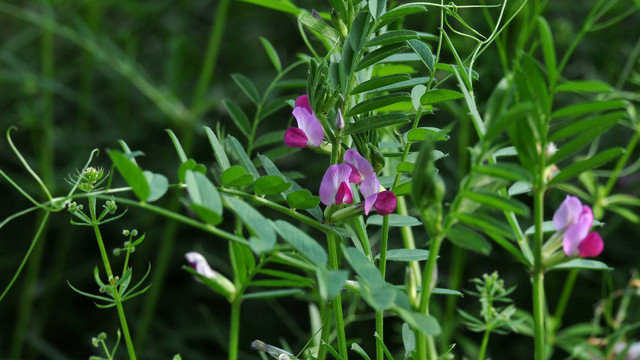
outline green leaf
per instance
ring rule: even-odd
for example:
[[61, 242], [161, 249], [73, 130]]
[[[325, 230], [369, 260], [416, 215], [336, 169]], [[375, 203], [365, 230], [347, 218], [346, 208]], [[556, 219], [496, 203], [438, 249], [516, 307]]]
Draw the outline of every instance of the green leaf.
[[308, 28], [317, 32], [323, 36], [332, 43], [336, 43], [340, 40], [340, 36], [339, 32], [329, 25], [323, 21], [316, 18], [307, 13], [301, 13], [299, 17], [298, 16], [298, 21], [304, 25]]
[[416, 347], [416, 341], [414, 332], [411, 329], [408, 323], [404, 322], [402, 326], [402, 338], [405, 351], [405, 355], [408, 356], [413, 352]]
[[409, 174], [413, 173], [414, 169], [414, 163], [410, 162], [400, 162], [402, 163], [398, 163], [396, 167], [396, 171], [399, 173], [409, 173]]
[[148, 171], [144, 171], [143, 173], [148, 183], [150, 189], [150, 193], [146, 201], [151, 202], [155, 201], [159, 199], [167, 192], [169, 184], [168, 179], [164, 175]]
[[567, 81], [560, 84], [555, 89], [560, 92], [590, 93], [608, 93], [612, 92], [612, 88], [609, 84], [599, 81], [587, 80], [579, 81]]
[[[258, 155], [264, 169], [269, 175], [276, 175], [283, 176], [282, 174], [268, 157], [263, 155]], [[315, 206], [309, 208], [301, 207], [299, 208], [304, 209], [315, 218], [319, 220], [323, 218], [323, 214], [318, 205], [319, 199]], [[282, 194], [283, 198], [287, 198], [289, 194], [304, 189], [294, 181], [290, 179], [285, 177], [292, 185], [289, 189], [285, 190]], [[297, 195], [293, 197], [297, 199]]]
[[404, 50], [408, 48], [408, 44], [407, 46], [406, 43], [397, 43], [395, 44], [387, 45], [373, 51], [364, 56], [358, 64], [355, 70], [358, 71], [375, 64], [384, 59], [394, 54]]
[[411, 89], [411, 100], [414, 110], [418, 111], [421, 107], [421, 100], [422, 96], [426, 93], [427, 88], [423, 85], [417, 85]]
[[300, 9], [290, 2], [284, 2], [280, 0], [239, 0], [241, 1], [272, 9], [278, 11], [292, 14], [297, 16], [303, 11]]
[[427, 336], [436, 336], [441, 333], [441, 329], [437, 320], [432, 316], [420, 313], [409, 311], [405, 309], [401, 308], [395, 308], [394, 311], [405, 321], [414, 329]]
[[411, 142], [418, 142], [425, 141], [428, 139], [431, 141], [445, 141], [449, 139], [449, 137], [446, 133], [446, 131], [442, 131], [441, 129], [433, 127], [420, 127], [409, 130], [405, 135], [405, 140]]
[[512, 237], [511, 231], [508, 225], [502, 222], [494, 217], [478, 214], [471, 214], [455, 213], [454, 217], [466, 224], [476, 228], [484, 232], [490, 233], [494, 233], [499, 234], [506, 237]]
[[[465, 74], [465, 77], [468, 76], [470, 68], [466, 67], [461, 67], [457, 65], [446, 64], [442, 63], [437, 63], [434, 68], [447, 72], [454, 74], [455, 70]], [[477, 80], [479, 77], [478, 73], [472, 70], [471, 73], [472, 79]]]
[[279, 130], [277, 131], [269, 132], [258, 137], [254, 143], [254, 148], [260, 148], [260, 147], [282, 143], [284, 138], [285, 130]]
[[367, 47], [388, 45], [402, 42], [413, 39], [418, 39], [418, 36], [416, 32], [411, 30], [393, 30], [384, 33], [370, 40], [366, 45]]
[[359, 250], [353, 247], [343, 248], [343, 250], [345, 257], [354, 270], [365, 284], [372, 288], [378, 288], [382, 287], [386, 284], [383, 279], [379, 271], [373, 263]]
[[[396, 214], [389, 214], [389, 226], [395, 227], [406, 226], [418, 226], [422, 224], [418, 219], [414, 217]], [[382, 226], [383, 216], [376, 214], [368, 217], [366, 224], [369, 225], [373, 225]]]
[[496, 194], [485, 192], [468, 192], [464, 194], [466, 197], [483, 205], [504, 211], [509, 211], [519, 215], [525, 216], [529, 216], [529, 207], [517, 200], [503, 197]]
[[539, 15], [536, 19], [538, 23], [538, 28], [541, 41], [542, 44], [543, 56], [549, 79], [550, 82], [555, 81], [557, 74], [557, 63], [552, 32], [545, 18]]
[[316, 273], [318, 281], [318, 290], [322, 299], [326, 301], [330, 301], [336, 297], [344, 285], [349, 275], [348, 271], [344, 270], [329, 270], [324, 267], [316, 267]]
[[285, 221], [277, 220], [275, 223], [275, 229], [282, 238], [294, 248], [318, 266], [323, 266], [327, 264], [327, 255], [323, 247], [315, 240], [297, 227]]
[[438, 89], [436, 90], [432, 90], [427, 92], [422, 96], [421, 101], [421, 105], [429, 105], [443, 102], [458, 99], [463, 97], [462, 93], [453, 90], [445, 89]]
[[601, 127], [599, 124], [571, 140], [563, 144], [557, 150], [551, 157], [549, 160], [549, 163], [556, 164], [568, 157], [572, 155], [576, 154], [583, 148], [588, 145], [592, 143], [594, 139], [600, 136], [604, 132], [605, 128]]
[[578, 134], [580, 134], [590, 130], [597, 129], [602, 130], [607, 129], [616, 124], [620, 120], [627, 116], [625, 112], [613, 112], [577, 121], [566, 126], [555, 132], [549, 138], [550, 141], [556, 142]]
[[586, 259], [577, 259], [572, 259], [564, 263], [553, 266], [548, 269], [549, 271], [554, 270], [582, 269], [590, 270], [605, 271], [610, 271], [614, 269], [610, 267], [604, 263], [599, 261]]
[[238, 165], [234, 165], [226, 169], [221, 176], [221, 182], [223, 186], [228, 187], [242, 187], [248, 185], [252, 183], [254, 179], [247, 171], [244, 167]]
[[505, 112], [502, 112], [498, 114], [487, 123], [487, 130], [484, 137], [484, 141], [491, 141], [505, 131], [511, 125], [515, 122], [520, 121], [528, 116], [529, 113], [535, 110], [535, 105], [531, 102], [523, 102], [514, 106]]
[[[418, 77], [404, 81], [382, 87], [375, 90], [376, 92], [391, 91], [401, 90], [405, 89], [412, 88], [417, 85], [420, 85], [428, 83], [431, 77], [426, 77]], [[412, 97], [412, 103], [413, 101], [413, 96]], [[413, 90], [412, 93], [413, 94]]]
[[551, 114], [552, 118], [571, 117], [575, 117], [587, 114], [593, 114], [604, 111], [619, 109], [625, 109], [627, 105], [627, 102], [623, 100], [610, 100], [600, 101], [596, 100], [567, 106], [557, 110]]
[[386, 9], [386, 0], [369, 0], [368, 2], [369, 8], [369, 10], [374, 19], [377, 19], [385, 13]]
[[422, 5], [417, 5], [409, 3], [407, 4], [403, 4], [396, 7], [388, 11], [382, 15], [377, 19], [380, 21], [389, 21], [399, 17], [405, 17], [403, 16], [424, 12], [428, 11], [426, 7]]
[[269, 195], [278, 194], [290, 188], [291, 184], [286, 181], [283, 177], [276, 175], [269, 175], [258, 178], [255, 182], [254, 187], [254, 193], [257, 195]]
[[220, 196], [215, 186], [210, 182], [206, 176], [198, 172], [187, 170], [185, 177], [185, 181], [191, 202], [190, 206], [202, 220], [210, 224], [215, 225], [219, 224], [222, 219], [222, 213], [223, 211]]
[[269, 299], [274, 298], [285, 297], [302, 294], [305, 292], [300, 289], [280, 289], [282, 290], [277, 290], [263, 291], [248, 293], [243, 294], [242, 298], [243, 300], [260, 299]]
[[[401, 262], [418, 261], [424, 261], [428, 259], [429, 254], [429, 250], [419, 249], [388, 249], [386, 261], [397, 261]], [[380, 255], [375, 258], [379, 259]]]
[[369, 35], [369, 30], [370, 20], [369, 13], [363, 10], [361, 10], [356, 16], [352, 24], [347, 38], [345, 42], [345, 47], [347, 43], [350, 47], [350, 50], [353, 50], [352, 54], [355, 53], [359, 53], [366, 41]]
[[430, 72], [433, 70], [434, 65], [435, 61], [435, 57], [428, 46], [423, 42], [419, 40], [408, 40], [407, 43], [420, 58]]
[[400, 92], [381, 96], [368, 100], [361, 102], [357, 104], [348, 111], [344, 116], [349, 117], [371, 111], [381, 108], [385, 106], [404, 101], [410, 101], [411, 99], [410, 94], [405, 92]]
[[175, 148], [181, 162], [182, 163], [186, 162], [187, 161], [187, 157], [181, 145], [179, 140], [172, 130], [168, 129], [164, 130], [168, 133]]
[[551, 186], [570, 179], [584, 172], [598, 167], [618, 157], [624, 153], [624, 149], [619, 147], [611, 148], [601, 152], [587, 159], [580, 161], [578, 161], [564, 168], [549, 181], [548, 185]]
[[236, 104], [229, 100], [223, 100], [223, 104], [229, 113], [230, 116], [238, 128], [246, 137], [250, 137], [251, 127], [249, 120], [247, 116]]
[[233, 211], [244, 223], [252, 236], [250, 240], [250, 246], [254, 252], [259, 254], [271, 250], [276, 242], [276, 234], [270, 222], [256, 209], [242, 200], [231, 197], [225, 197], [225, 201], [227, 204], [229, 209]]
[[491, 244], [479, 234], [463, 227], [455, 227], [447, 230], [446, 235], [449, 240], [456, 245], [463, 248], [486, 255], [489, 255], [492, 249]]
[[474, 170], [482, 174], [504, 179], [515, 181], [522, 181], [531, 182], [532, 178], [531, 174], [526, 170], [520, 166], [515, 164], [499, 163], [495, 164], [480, 165], [475, 167], [474, 166]]
[[280, 60], [276, 51], [273, 46], [269, 41], [269, 40], [263, 37], [260, 37], [260, 40], [264, 48], [274, 67], [279, 74], [282, 70], [282, 66]]
[[309, 190], [305, 189], [294, 191], [286, 195], [286, 200], [289, 206], [294, 209], [310, 209], [319, 205], [320, 199], [318, 196], [314, 196]]
[[[371, 360], [371, 359], [361, 346], [354, 342], [351, 346], [351, 350], [359, 354], [363, 359], [367, 360]], [[377, 2], [377, 0], [369, 0], [370, 4], [372, 3], [370, 2]]]
[[214, 152], [214, 156], [215, 156], [218, 163], [223, 170], [225, 170], [231, 166], [229, 161], [226, 155], [224, 148], [216, 135], [209, 127], [205, 126], [204, 128], [211, 145]]
[[246, 76], [236, 73], [231, 75], [232, 79], [243, 92], [254, 104], [258, 105], [260, 102], [260, 96], [258, 91], [254, 84]]
[[411, 121], [406, 115], [397, 113], [377, 115], [363, 118], [351, 124], [345, 129], [343, 133], [345, 136], [373, 130], [389, 126], [405, 124]]
[[242, 166], [246, 168], [253, 177], [255, 179], [259, 178], [260, 176], [255, 166], [248, 156], [243, 147], [235, 137], [229, 135], [228, 138], [231, 144], [232, 149], [234, 150], [240, 161]]
[[287, 102], [290, 98], [288, 95], [287, 97], [283, 97], [277, 98], [268, 102], [264, 107], [260, 108], [256, 118], [260, 121], [264, 119], [278, 111], [288, 105]]
[[364, 82], [358, 85], [352, 90], [351, 94], [356, 94], [371, 91], [373, 90], [382, 91], [377, 89], [393, 84], [412, 79], [409, 74], [396, 74], [382, 77], [374, 78], [370, 80]]
[[134, 193], [141, 201], [145, 201], [149, 198], [151, 191], [149, 184], [142, 170], [128, 157], [123, 153], [117, 150], [108, 150], [107, 152], [113, 163], [126, 182], [132, 189]]

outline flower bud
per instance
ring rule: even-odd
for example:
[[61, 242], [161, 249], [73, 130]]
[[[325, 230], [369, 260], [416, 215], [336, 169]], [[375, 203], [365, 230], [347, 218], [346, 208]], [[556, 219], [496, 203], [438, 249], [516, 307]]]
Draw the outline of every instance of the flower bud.
[[335, 128], [339, 131], [343, 130], [345, 126], [345, 122], [342, 114], [341, 109], [338, 109], [335, 121]]

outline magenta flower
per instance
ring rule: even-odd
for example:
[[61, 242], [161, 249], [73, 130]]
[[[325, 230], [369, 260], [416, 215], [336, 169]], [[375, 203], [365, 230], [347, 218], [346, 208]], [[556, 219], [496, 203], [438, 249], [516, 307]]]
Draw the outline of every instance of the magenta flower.
[[327, 206], [335, 204], [340, 205], [344, 203], [351, 204], [353, 201], [353, 194], [349, 184], [349, 180], [352, 170], [348, 164], [338, 164], [336, 165], [331, 165], [326, 171], [321, 182], [319, 193], [322, 203]]
[[380, 190], [380, 183], [372, 166], [367, 159], [362, 156], [355, 149], [350, 149], [345, 152], [344, 159], [347, 164], [351, 167], [352, 171], [349, 181], [355, 184], [360, 184], [359, 188], [364, 198], [364, 206], [365, 214], [368, 214], [376, 201]]
[[592, 257], [597, 256], [603, 251], [603, 241], [599, 234], [595, 232], [589, 233], [593, 223], [593, 213], [589, 206], [583, 206], [578, 198], [573, 196], [568, 195], [555, 213], [553, 219], [554, 226], [558, 232], [563, 232], [563, 250], [567, 256], [579, 255], [581, 257]]
[[373, 206], [378, 214], [383, 215], [387, 215], [391, 213], [396, 209], [397, 203], [396, 195], [392, 191], [386, 190], [379, 193], [375, 202]]
[[310, 106], [307, 95], [302, 95], [295, 100], [295, 107], [292, 112], [293, 115], [297, 121], [298, 127], [289, 127], [286, 131], [284, 138], [284, 142], [286, 146], [303, 148], [308, 146], [317, 147], [321, 144], [324, 138], [324, 132], [321, 123], [314, 114]]

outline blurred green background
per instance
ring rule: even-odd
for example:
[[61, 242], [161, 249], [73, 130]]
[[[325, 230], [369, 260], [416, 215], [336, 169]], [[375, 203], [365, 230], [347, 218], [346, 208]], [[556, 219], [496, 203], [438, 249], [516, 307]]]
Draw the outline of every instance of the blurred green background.
[[[176, 183], [179, 160], [165, 129], [173, 129], [187, 150], [188, 156], [211, 167], [215, 161], [201, 126], [222, 127], [226, 133], [240, 137], [221, 102], [229, 98], [250, 114], [255, 110], [230, 78], [232, 73], [243, 73], [262, 91], [276, 74], [258, 38], [265, 37], [274, 45], [284, 66], [294, 63], [299, 52], [307, 53], [294, 16], [239, 1], [110, 1], [52, 1], [0, 2], [0, 129], [3, 134], [13, 124], [19, 128], [11, 133], [13, 141], [54, 195], [66, 194], [71, 186], [66, 181], [82, 167], [94, 147], [101, 151], [93, 166], [111, 167], [104, 149], [119, 148], [117, 140], [124, 139], [130, 148], [147, 154], [137, 160], [143, 168], [167, 175], [171, 183]], [[147, 234], [147, 240], [134, 253], [134, 277], [143, 275], [148, 263], [152, 264], [151, 291], [125, 304], [140, 359], [168, 358], [180, 352], [184, 359], [224, 359], [229, 318], [228, 304], [182, 271], [183, 253], [194, 250], [205, 253], [213, 267], [229, 275], [226, 242], [134, 208], [120, 221], [104, 227], [108, 247], [123, 246], [122, 229], [136, 229]], [[91, 301], [71, 291], [66, 281], [85, 291], [97, 291], [91, 272], [100, 262], [95, 240], [88, 228], [69, 226], [70, 214], [54, 214], [19, 280], [0, 304], [0, 359], [66, 359], [87, 358], [95, 352], [89, 340], [103, 330], [112, 342], [118, 325], [114, 309], [100, 310]], [[567, 79], [604, 80], [638, 101], [640, 17], [636, 11], [617, 25], [587, 35], [574, 53], [564, 74]], [[595, 303], [611, 289], [622, 287], [629, 279], [629, 270], [638, 268], [639, 226], [615, 216], [605, 216], [606, 226], [601, 232], [607, 246], [601, 259], [617, 269], [612, 274], [580, 273], [566, 323], [590, 320]], [[241, 358], [259, 358], [248, 347], [257, 338], [274, 344], [289, 343], [292, 349], [301, 349], [309, 338], [309, 314], [304, 298], [288, 298], [266, 301], [248, 301], [243, 307], [241, 326]], [[26, 252], [40, 218], [32, 213], [9, 223], [0, 230], [0, 286], [4, 289]], [[508, 285], [520, 285], [513, 297], [518, 308], [530, 309], [529, 276], [498, 247], [489, 257], [469, 254], [464, 274], [467, 279], [498, 269]], [[593, 1], [550, 1], [544, 13], [552, 28], [558, 53], [563, 53], [581, 27]], [[494, 47], [476, 63], [480, 79], [475, 88], [478, 103], [482, 105], [504, 73]], [[285, 155], [276, 162], [281, 169], [304, 172], [309, 189], [317, 189], [324, 164], [318, 154]], [[22, 166], [3, 136], [0, 142], [0, 168], [39, 200], [45, 197]], [[494, 359], [526, 359], [531, 352], [531, 339], [522, 335], [493, 336], [491, 348]], [[0, 220], [31, 205], [4, 180], [0, 180]], [[364, 348], [372, 349], [373, 320], [362, 305], [359, 321], [349, 326], [347, 336], [360, 337]], [[450, 182], [458, 178], [456, 131], [443, 150], [451, 155], [439, 166]], [[437, 33], [438, 11], [407, 19], [406, 28]], [[291, 120], [286, 107], [262, 122], [260, 131], [284, 129]], [[631, 133], [616, 127], [601, 139], [603, 144], [625, 145]], [[638, 195], [639, 173], [622, 178], [616, 191]], [[559, 273], [547, 276], [550, 303], [559, 295], [565, 274]], [[460, 15], [476, 28], [486, 30], [486, 20], [480, 11], [460, 10]], [[440, 263], [440, 286], [446, 288], [451, 247], [446, 244]], [[175, 191], [156, 204], [187, 214]], [[444, 109], [431, 120], [436, 127], [456, 121], [454, 109]], [[638, 1], [617, 1], [611, 11], [613, 15], [638, 10]], [[293, 99], [306, 91], [303, 87], [278, 88], [271, 98], [288, 96]], [[328, 1], [295, 1], [299, 8], [329, 11]], [[517, 36], [519, 17], [505, 33], [508, 55], [515, 49], [510, 41]], [[305, 79], [307, 69], [300, 67], [289, 76], [291, 80]], [[479, 337], [460, 328], [461, 340], [479, 341]], [[473, 298], [466, 296], [457, 303], [464, 308], [473, 308]], [[390, 268], [391, 279], [402, 281], [403, 270]], [[458, 48], [470, 50], [472, 43], [456, 38]], [[634, 306], [628, 318], [640, 321], [639, 308]], [[562, 195], [556, 192], [549, 203], [558, 205]], [[570, 97], [557, 99], [559, 104], [574, 101]], [[399, 330], [400, 323], [389, 322], [390, 329]], [[389, 340], [400, 348], [400, 337]], [[424, 245], [424, 235], [419, 235], [419, 245]], [[470, 290], [471, 284], [463, 281], [463, 287]], [[514, 9], [520, 2], [516, 1], [507, 8]], [[627, 81], [618, 81], [628, 72]]]

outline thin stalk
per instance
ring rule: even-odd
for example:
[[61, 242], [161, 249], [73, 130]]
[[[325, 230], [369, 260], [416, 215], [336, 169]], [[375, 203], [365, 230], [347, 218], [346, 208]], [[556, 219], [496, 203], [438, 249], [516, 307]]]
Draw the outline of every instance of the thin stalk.
[[555, 312], [553, 316], [553, 330], [560, 328], [562, 321], [563, 316], [574, 287], [577, 277], [579, 273], [579, 270], [575, 269], [570, 271], [565, 283], [563, 290], [557, 304]]
[[490, 330], [487, 328], [484, 333], [483, 338], [478, 355], [478, 360], [483, 360], [485, 357], [486, 351], [488, 344], [490, 334]]
[[[387, 250], [389, 233], [389, 215], [383, 217], [382, 230], [381, 242], [380, 249], [379, 266], [379, 270], [382, 276], [383, 280], [385, 279], [386, 267]], [[376, 343], [376, 356], [377, 360], [384, 360], [384, 349], [383, 345], [384, 333], [384, 311], [376, 311], [376, 331], [381, 341]]]
[[231, 304], [231, 314], [229, 343], [229, 347], [228, 360], [237, 360], [238, 356], [239, 334], [240, 323], [241, 305], [241, 300], [238, 296]]
[[325, 360], [327, 353], [327, 347], [322, 345], [325, 343], [329, 344], [329, 339], [331, 332], [331, 325], [330, 327], [331, 319], [331, 311], [325, 302], [322, 305], [323, 320], [323, 324], [321, 335], [321, 340], [318, 345], [319, 349], [318, 351], [317, 360]]
[[[99, 223], [97, 220], [95, 208], [96, 206], [96, 197], [89, 197], [89, 207], [91, 215], [92, 225], [96, 238], [105, 270], [108, 278], [108, 282], [113, 286], [115, 283], [115, 278], [108, 258], [107, 253], [99, 227]], [[115, 302], [118, 314], [118, 315], [130, 360], [135, 360], [136, 356], [133, 344], [129, 330], [126, 318], [120, 297], [119, 289], [114, 286], [113, 293], [114, 302]]]
[[[341, 296], [339, 292], [333, 301], [333, 309], [335, 321], [338, 345], [339, 353], [344, 360], [348, 359], [345, 330], [343, 317]], [[327, 236], [329, 252], [329, 265], [332, 270], [337, 270], [339, 265], [338, 262], [338, 245], [336, 237], [333, 233], [328, 233]]]
[[[21, 357], [23, 341], [32, 307], [33, 291], [34, 291], [36, 278], [39, 271], [31, 270], [27, 276], [26, 284], [22, 294], [18, 311], [18, 319], [14, 328], [12, 344], [10, 351], [10, 358], [17, 359]], [[47, 222], [50, 212], [46, 211], [35, 234], [32, 242], [14, 276], [0, 297], [0, 301], [2, 300], [17, 279], [39, 240], [45, 231]], [[40, 259], [39, 261], [30, 263], [29, 270], [33, 269], [35, 263], [40, 264]], [[42, 255], [42, 250], [36, 252]], [[39, 249], [44, 248], [40, 245]]]
[[640, 127], [638, 127], [627, 145], [625, 153], [621, 156], [615, 167], [604, 188], [602, 196], [605, 197], [609, 195], [612, 190], [620, 174], [627, 162], [633, 151], [637, 145], [640, 138]]
[[[433, 275], [435, 271], [438, 254], [444, 238], [444, 234], [436, 234], [433, 238], [429, 250], [429, 257], [423, 274], [419, 312], [424, 314], [429, 315], [429, 306], [432, 293], [432, 287], [434, 283]], [[438, 355], [433, 336], [427, 336], [420, 334], [418, 338], [418, 359], [438, 360]], [[427, 218], [426, 214], [422, 214], [423, 219]]]
[[540, 184], [544, 180], [538, 180], [539, 187], [536, 185], [534, 201], [534, 215], [535, 229], [533, 253], [534, 253], [533, 282], [533, 311], [534, 333], [535, 360], [546, 360], [545, 350], [546, 351], [545, 345], [546, 335], [544, 310], [545, 306], [544, 281], [544, 272], [542, 267], [543, 223], [544, 189]]
[[217, 60], [229, 10], [230, 0], [221, 0], [216, 9], [216, 14], [212, 23], [206, 54], [201, 68], [200, 73], [192, 101], [191, 109], [196, 112], [203, 102], [205, 97], [206, 92], [212, 80]]

